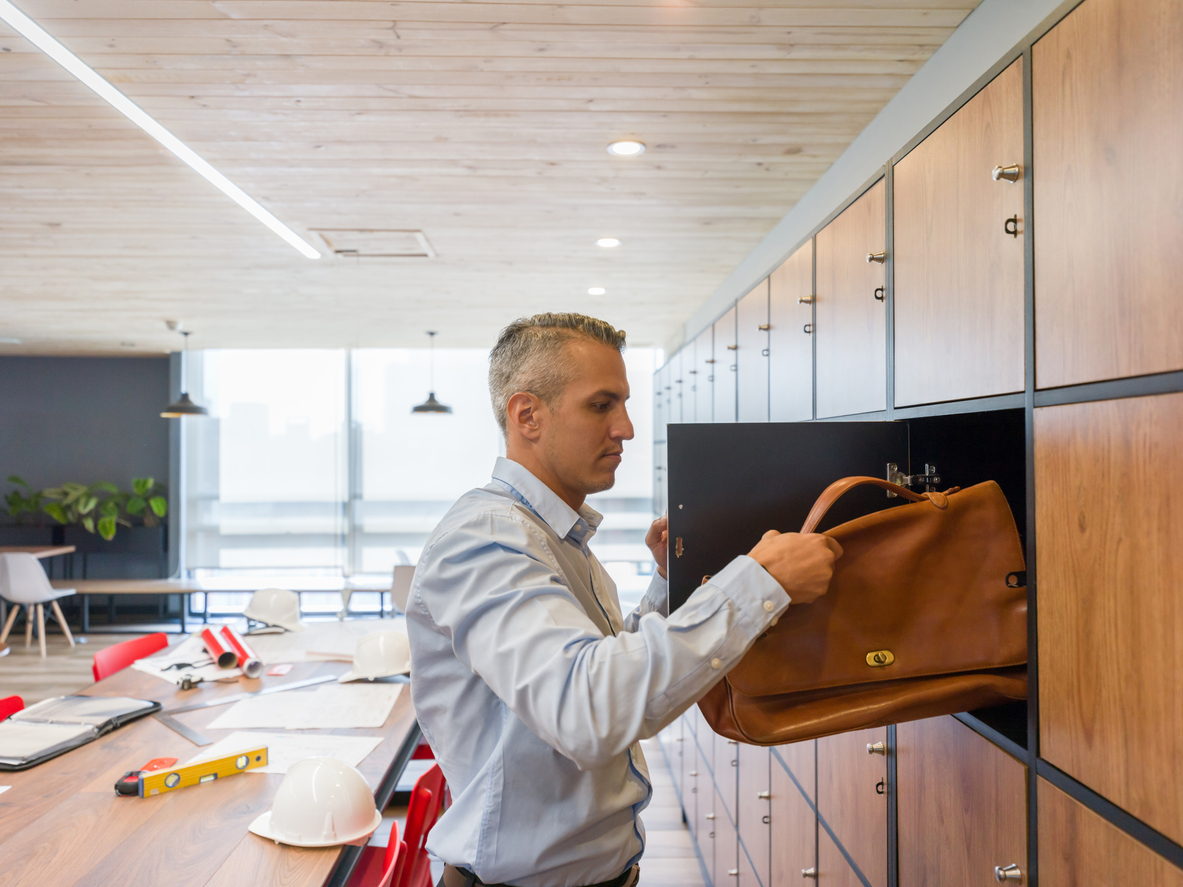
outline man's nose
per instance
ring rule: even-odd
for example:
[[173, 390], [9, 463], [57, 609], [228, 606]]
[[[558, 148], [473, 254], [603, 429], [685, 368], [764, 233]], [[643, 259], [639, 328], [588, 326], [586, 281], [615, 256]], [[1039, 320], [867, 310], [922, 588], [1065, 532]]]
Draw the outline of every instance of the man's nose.
[[622, 410], [622, 419], [615, 422], [610, 435], [612, 439], [621, 440], [629, 440], [633, 439], [635, 435], [633, 426], [626, 410]]

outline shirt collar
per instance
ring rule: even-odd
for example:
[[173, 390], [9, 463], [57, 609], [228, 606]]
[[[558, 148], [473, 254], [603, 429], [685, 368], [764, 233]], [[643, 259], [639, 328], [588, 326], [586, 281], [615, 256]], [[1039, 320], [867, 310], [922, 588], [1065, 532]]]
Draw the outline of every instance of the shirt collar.
[[503, 457], [498, 457], [492, 475], [493, 479], [506, 485], [514, 495], [550, 526], [560, 538], [571, 535], [581, 542], [594, 533], [602, 520], [602, 515], [584, 503], [578, 511], [574, 510], [531, 472], [519, 463]]

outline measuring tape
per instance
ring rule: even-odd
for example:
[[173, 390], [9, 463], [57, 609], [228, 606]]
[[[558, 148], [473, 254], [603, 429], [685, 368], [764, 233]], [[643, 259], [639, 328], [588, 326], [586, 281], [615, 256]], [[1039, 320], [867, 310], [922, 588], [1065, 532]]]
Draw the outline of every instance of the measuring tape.
[[114, 786], [118, 794], [131, 796], [147, 797], [192, 785], [200, 784], [266, 766], [268, 762], [268, 748], [264, 746], [224, 757], [178, 768], [154, 770], [147, 769], [127, 772]]

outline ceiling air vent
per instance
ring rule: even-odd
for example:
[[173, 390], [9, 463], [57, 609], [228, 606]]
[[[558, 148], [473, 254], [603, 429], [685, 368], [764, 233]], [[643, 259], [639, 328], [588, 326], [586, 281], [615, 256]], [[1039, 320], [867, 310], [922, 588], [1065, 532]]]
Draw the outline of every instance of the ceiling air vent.
[[422, 230], [372, 229], [312, 229], [320, 236], [331, 251], [338, 256], [349, 258], [434, 258], [436, 254]]

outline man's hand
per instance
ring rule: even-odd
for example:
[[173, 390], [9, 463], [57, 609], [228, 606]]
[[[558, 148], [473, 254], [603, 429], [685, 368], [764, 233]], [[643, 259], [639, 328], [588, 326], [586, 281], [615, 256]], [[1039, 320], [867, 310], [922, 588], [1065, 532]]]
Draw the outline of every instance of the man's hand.
[[663, 515], [662, 517], [654, 521], [648, 531], [645, 540], [646, 544], [652, 552], [659, 573], [663, 579], [668, 579], [667, 573], [668, 553], [669, 544], [668, 539], [668, 515]]
[[811, 603], [827, 592], [831, 580], [836, 559], [842, 555], [842, 547], [833, 538], [820, 534], [781, 533], [770, 529], [749, 553], [783, 588], [795, 604]]

